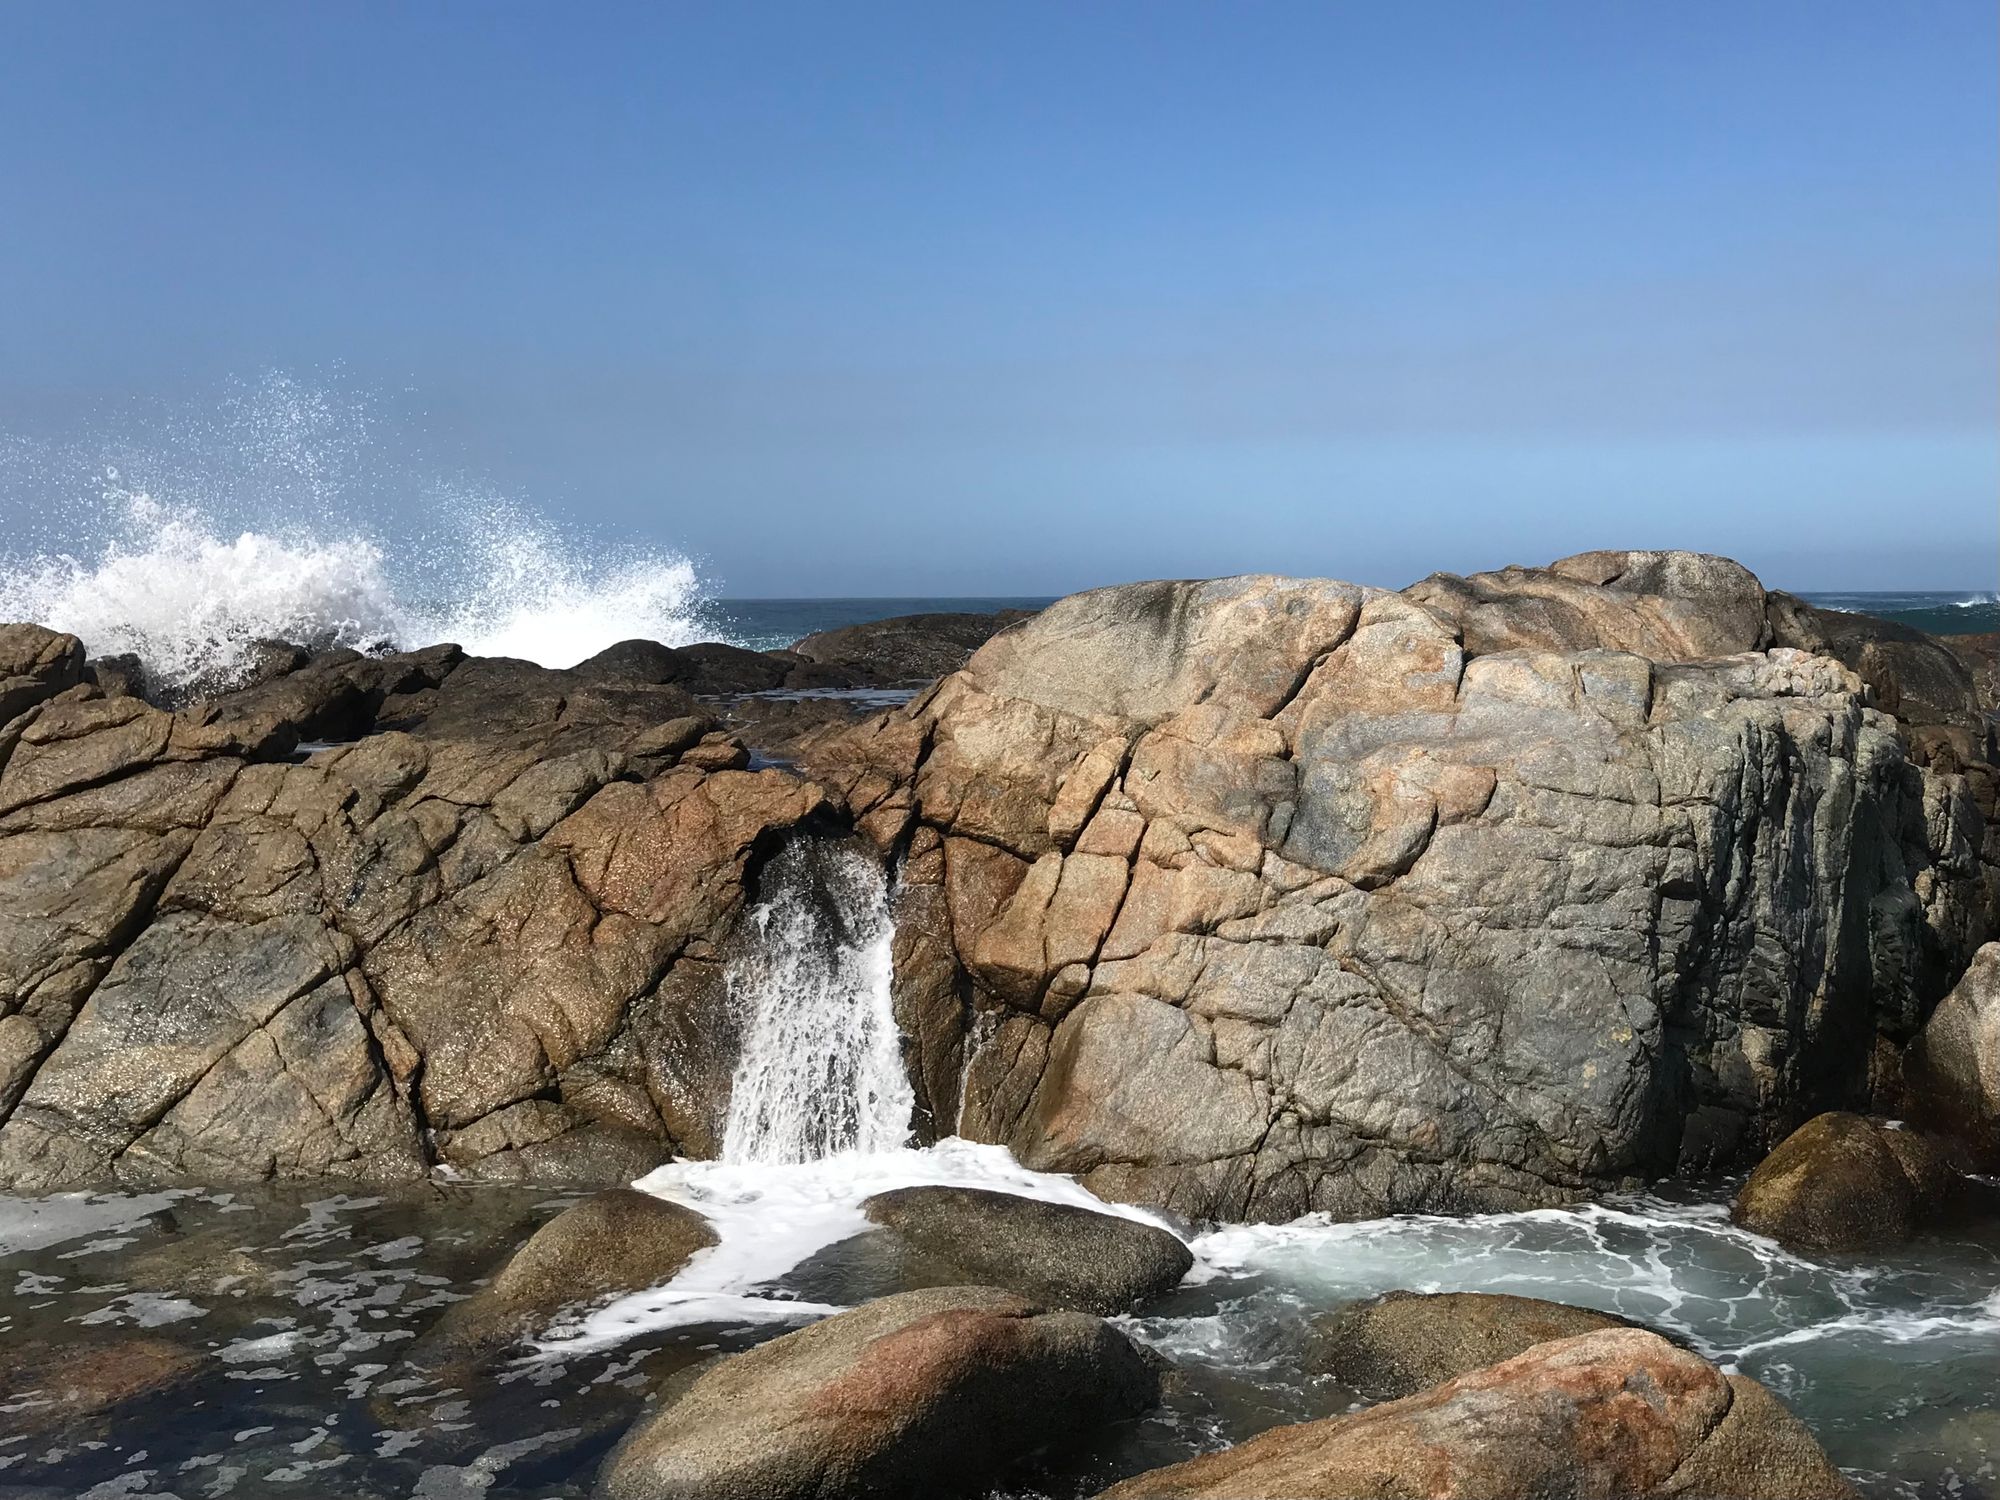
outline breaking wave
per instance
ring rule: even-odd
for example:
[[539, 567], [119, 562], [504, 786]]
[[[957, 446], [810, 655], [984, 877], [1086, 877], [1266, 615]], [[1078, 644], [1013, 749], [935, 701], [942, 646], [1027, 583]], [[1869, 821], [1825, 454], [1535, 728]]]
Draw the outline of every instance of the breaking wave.
[[704, 583], [692, 561], [673, 552], [606, 548], [568, 534], [512, 502], [461, 484], [423, 480], [384, 466], [365, 416], [282, 376], [236, 396], [219, 421], [175, 424], [155, 450], [117, 463], [78, 464], [70, 454], [21, 463], [17, 446], [0, 480], [9, 511], [55, 517], [57, 534], [35, 539], [0, 561], [0, 621], [30, 621], [78, 635], [93, 655], [136, 654], [155, 688], [171, 692], [226, 686], [243, 674], [260, 639], [373, 651], [455, 642], [473, 654], [513, 656], [565, 668], [622, 639], [646, 638], [677, 646], [714, 633]]

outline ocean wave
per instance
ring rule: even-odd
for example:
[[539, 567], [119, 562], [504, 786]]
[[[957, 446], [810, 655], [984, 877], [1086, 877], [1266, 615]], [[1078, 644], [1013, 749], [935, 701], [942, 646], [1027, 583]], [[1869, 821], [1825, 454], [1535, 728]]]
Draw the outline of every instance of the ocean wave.
[[[227, 420], [176, 425], [164, 451], [86, 471], [97, 493], [74, 499], [62, 492], [80, 481], [76, 466], [44, 460], [3, 476], [22, 512], [58, 517], [67, 533], [0, 562], [0, 620], [34, 622], [77, 635], [94, 655], [136, 654], [155, 690], [171, 694], [225, 687], [243, 678], [259, 640], [373, 651], [455, 642], [473, 654], [510, 656], [565, 668], [624, 638], [645, 638], [676, 646], [716, 634], [709, 595], [694, 563], [672, 551], [607, 548], [565, 533], [519, 505], [461, 485], [434, 483], [355, 457], [369, 452], [369, 423], [285, 377], [274, 377], [227, 407]], [[342, 519], [366, 513], [396, 522], [396, 533]]]

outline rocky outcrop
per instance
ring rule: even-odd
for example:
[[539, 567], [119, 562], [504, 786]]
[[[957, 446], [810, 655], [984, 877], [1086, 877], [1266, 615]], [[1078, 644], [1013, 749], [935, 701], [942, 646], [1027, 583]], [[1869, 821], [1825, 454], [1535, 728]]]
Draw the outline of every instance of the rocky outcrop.
[[1937, 1146], [1915, 1131], [1893, 1128], [1852, 1113], [1830, 1112], [1814, 1118], [1785, 1139], [1761, 1162], [1739, 1191], [1731, 1212], [1735, 1222], [1795, 1249], [1849, 1251], [1900, 1242], [1949, 1211], [1957, 1174]]
[[380, 659], [333, 652], [259, 686], [171, 710], [67, 678], [80, 650], [70, 641], [13, 676], [55, 690], [0, 727], [0, 1183], [31, 1192], [89, 1182], [339, 1175], [399, 1180], [443, 1164], [472, 1176], [624, 1181], [676, 1149], [709, 1153], [734, 1051], [720, 970], [761, 862], [789, 837], [820, 825], [824, 797], [794, 776], [738, 770], [747, 758], [678, 687], [464, 657], [454, 646]]
[[1005, 610], [989, 613], [930, 613], [888, 618], [815, 633], [796, 642], [791, 651], [816, 664], [861, 672], [886, 685], [923, 685], [961, 667], [969, 656], [997, 632], [1032, 616], [1029, 610]]
[[1393, 1291], [1381, 1296], [1350, 1303], [1314, 1320], [1307, 1358], [1308, 1369], [1328, 1376], [1376, 1401], [1395, 1400], [1519, 1355], [1538, 1344], [1600, 1330], [1638, 1326], [1625, 1319], [1591, 1309], [1526, 1297], [1480, 1293], [1418, 1293]]
[[1100, 1500], [1477, 1500], [1506, 1496], [1733, 1497], [1737, 1500], [1850, 1500], [1853, 1492], [1797, 1419], [1755, 1382], [1724, 1375], [1705, 1360], [1642, 1330], [1609, 1330], [1538, 1344], [1519, 1356], [1411, 1397], [1346, 1416], [1273, 1429], [1238, 1446], [1127, 1480], [1104, 1492]]
[[2000, 1164], [2000, 942], [1982, 946], [1957, 986], [1939, 1005], [1905, 1055], [1903, 1069], [1906, 1101], [1913, 1117], [1964, 1142], [1982, 1165]]
[[1786, 608], [1737, 565], [1687, 554], [1617, 553], [1465, 579], [1432, 578], [1401, 596], [1334, 582], [1263, 577], [1128, 586], [1074, 596], [999, 636], [902, 712], [814, 743], [803, 763], [902, 864], [899, 1000], [933, 1116], [1044, 1169], [1077, 1173], [1099, 1195], [1223, 1218], [1502, 1208], [1560, 1201], [1638, 1175], [1702, 1169], [1750, 1156], [1823, 1107], [1868, 1101], [1880, 1070], [1956, 977], [1993, 920], [1989, 829], [1966, 770], [1912, 761], [1909, 725], [1872, 706], [1869, 686], [1838, 660], [1774, 643]]
[[633, 1189], [617, 1188], [596, 1194], [555, 1216], [516, 1249], [477, 1293], [452, 1305], [424, 1335], [406, 1362], [413, 1367], [432, 1370], [472, 1365], [547, 1329], [561, 1311], [669, 1282], [696, 1252], [718, 1242], [707, 1221], [694, 1211]]
[[1031, 1452], [1071, 1442], [1104, 1423], [1136, 1415], [1158, 1401], [1158, 1374], [1152, 1361], [1115, 1328], [1084, 1313], [1043, 1311], [1024, 1299], [990, 1288], [964, 1287], [910, 1292], [868, 1304], [720, 1361], [636, 1426], [607, 1460], [594, 1493], [602, 1500], [832, 1500], [863, 1496], [933, 1496], [989, 1484], [998, 1470]]
[[919, 1185], [875, 1195], [860, 1205], [867, 1218], [893, 1235], [922, 1262], [927, 1279], [997, 1286], [1032, 1298], [1042, 1305], [1106, 1315], [1127, 1312], [1175, 1288], [1193, 1265], [1193, 1255], [1180, 1239], [1160, 1227], [1078, 1206], [982, 1189]]

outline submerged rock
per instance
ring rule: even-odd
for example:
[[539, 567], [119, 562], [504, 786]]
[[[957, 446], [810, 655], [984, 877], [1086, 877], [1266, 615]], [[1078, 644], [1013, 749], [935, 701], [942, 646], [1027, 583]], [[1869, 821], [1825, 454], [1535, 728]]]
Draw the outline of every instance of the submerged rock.
[[562, 1311], [612, 1296], [643, 1290], [670, 1281], [696, 1252], [718, 1242], [713, 1231], [701, 1214], [628, 1187], [599, 1193], [567, 1209], [534, 1232], [474, 1296], [453, 1304], [422, 1338], [407, 1362], [416, 1368], [433, 1369], [474, 1363], [546, 1329]]
[[169, 1339], [143, 1336], [120, 1339], [68, 1339], [57, 1345], [12, 1338], [0, 1340], [0, 1442], [55, 1433], [79, 1423], [103, 1418], [128, 1403], [169, 1393], [192, 1381], [205, 1363], [201, 1352]]
[[1900, 1242], [1946, 1210], [1956, 1175], [1936, 1146], [1914, 1131], [1891, 1128], [1853, 1113], [1829, 1112], [1807, 1122], [1775, 1148], [1746, 1181], [1732, 1206], [1732, 1218], [1744, 1227], [1800, 1250], [1847, 1251]]
[[1526, 1297], [1478, 1293], [1420, 1293], [1393, 1291], [1381, 1296], [1350, 1303], [1314, 1321], [1307, 1357], [1308, 1369], [1323, 1373], [1377, 1401], [1399, 1399], [1470, 1372], [1515, 1357], [1538, 1344], [1600, 1330], [1639, 1327], [1629, 1320], [1591, 1309]]
[[924, 918], [899, 944], [898, 1005], [940, 1117], [1042, 1169], [1076, 1174], [1099, 1196], [1225, 1219], [1503, 1209], [1561, 1202], [1649, 1175], [1708, 1170], [1752, 1157], [1806, 1113], [1869, 1102], [1878, 1053], [1900, 1049], [1990, 928], [1996, 867], [1973, 768], [1913, 763], [1909, 727], [1874, 707], [1866, 680], [1835, 659], [1774, 643], [1792, 616], [1735, 563], [1683, 553], [1594, 553], [1541, 568], [1424, 582], [1401, 596], [1330, 581], [1268, 577], [1140, 584], [1076, 595], [996, 637], [903, 712], [812, 742], [801, 762], [884, 848], [908, 850], [900, 899]]
[[950, 1277], [962, 1284], [990, 1284], [1034, 1299], [1042, 1305], [1106, 1315], [1126, 1312], [1174, 1288], [1193, 1265], [1193, 1254], [1176, 1236], [1159, 1227], [1077, 1206], [995, 1191], [950, 1186], [917, 1186], [878, 1194], [862, 1203], [863, 1212], [918, 1253], [930, 1278]]
[[1982, 946], [1957, 986], [1940, 1004], [1904, 1056], [1904, 1083], [1909, 1109], [1917, 1119], [1962, 1139], [1984, 1165], [2000, 1162], [2000, 942]]
[[601, 1500], [832, 1500], [866, 1496], [929, 1497], [987, 1485], [1006, 1464], [1038, 1450], [1071, 1442], [1102, 1424], [1138, 1414], [1158, 1402], [1160, 1381], [1153, 1360], [1110, 1324], [1080, 1312], [1046, 1312], [1023, 1298], [992, 1288], [960, 1287], [915, 1291], [869, 1303], [715, 1363], [660, 1409], [639, 1421], [606, 1462], [593, 1493]]
[[1404, 1399], [1341, 1417], [1273, 1429], [1235, 1447], [1126, 1480], [1103, 1493], [1102, 1500], [1490, 1500], [1520, 1496], [1731, 1497], [1735, 1500], [1851, 1500], [1853, 1492], [1797, 1419], [1755, 1382], [1725, 1376], [1707, 1361], [1644, 1330], [1612, 1329], [1536, 1344], [1523, 1354]]

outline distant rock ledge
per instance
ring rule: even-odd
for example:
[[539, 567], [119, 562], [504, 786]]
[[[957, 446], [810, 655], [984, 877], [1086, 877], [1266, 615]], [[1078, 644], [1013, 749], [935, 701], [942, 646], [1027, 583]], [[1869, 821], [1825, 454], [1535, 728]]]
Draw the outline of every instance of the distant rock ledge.
[[[1644, 1175], [1746, 1162], [1820, 1109], [1890, 1107], [1900, 1053], [1995, 928], [2000, 865], [1991, 700], [1956, 653], [1925, 635], [1768, 593], [1737, 564], [1687, 553], [1593, 553], [1544, 568], [1429, 579], [1402, 593], [1275, 577], [1135, 585], [1074, 596], [1027, 620], [833, 631], [785, 654], [627, 643], [566, 672], [439, 648], [383, 658], [273, 650], [255, 684], [181, 704], [149, 703], [136, 663], [86, 659], [85, 643], [31, 626], [0, 627], [0, 1181], [23, 1192], [115, 1182], [425, 1175], [600, 1183], [626, 1180], [671, 1154], [714, 1155], [738, 1038], [721, 979], [770, 856], [794, 838], [864, 834], [899, 866], [896, 998], [924, 1135], [961, 1130], [1115, 1196], [1205, 1216], [1265, 1218], [1554, 1203]], [[739, 701], [883, 687], [977, 651], [908, 704], [850, 725], [846, 707], [764, 736]], [[749, 769], [775, 747], [802, 769]]]

